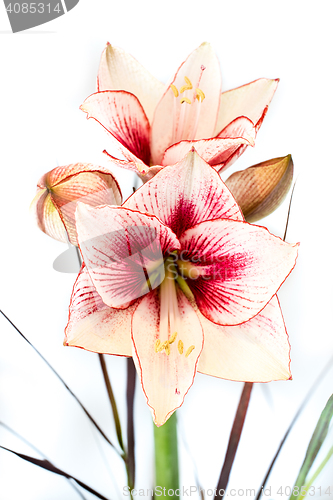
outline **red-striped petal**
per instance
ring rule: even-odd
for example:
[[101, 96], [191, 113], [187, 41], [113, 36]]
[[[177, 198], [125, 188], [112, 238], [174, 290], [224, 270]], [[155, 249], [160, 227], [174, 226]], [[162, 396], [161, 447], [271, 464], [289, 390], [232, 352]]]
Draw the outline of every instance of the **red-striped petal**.
[[[170, 352], [168, 356], [165, 351], [155, 352], [155, 341], [160, 338], [160, 302], [158, 292], [154, 291], [142, 299], [133, 316], [132, 331], [132, 337], [134, 348], [133, 356], [143, 389], [147, 399], [147, 403], [151, 407], [155, 424], [161, 426], [183, 402], [186, 395], [193, 382], [199, 357], [203, 346], [203, 335], [200, 322], [194, 310], [181, 291], [178, 291], [179, 322], [177, 328], [177, 337], [170, 347]], [[183, 355], [178, 350], [178, 340], [183, 342]], [[193, 351], [186, 357], [186, 352], [190, 346], [194, 346]]]
[[131, 333], [131, 323], [135, 305], [131, 306], [125, 310], [113, 309], [109, 307], [104, 303], [94, 287], [86, 267], [83, 265], [74, 286], [71, 298], [68, 323], [65, 332], [65, 345], [80, 347], [89, 351], [126, 356], [132, 356]]
[[290, 367], [290, 346], [280, 306], [277, 297], [275, 295], [264, 309], [256, 316], [250, 320], [238, 326], [220, 326], [213, 323], [206, 318], [198, 311], [198, 315], [203, 328], [205, 341], [203, 350], [199, 360], [198, 371], [205, 374], [236, 381], [261, 382], [268, 382], [274, 380], [286, 380], [291, 378]]
[[200, 311], [210, 320], [221, 325], [237, 325], [249, 320], [261, 311], [274, 295], [294, 267], [298, 251], [298, 244], [292, 245], [269, 233], [268, 229], [243, 222], [222, 219], [203, 222], [185, 232], [180, 239], [182, 247], [182, 258], [193, 262], [192, 279], [188, 280], [188, 284], [193, 292]]
[[122, 91], [104, 91], [93, 94], [86, 99], [80, 108], [87, 113], [87, 118], [93, 118], [105, 128], [117, 142], [119, 148], [126, 158], [130, 161], [136, 161], [138, 157], [148, 166], [150, 161], [149, 136], [149, 132], [150, 128], [148, 120], [142, 107], [136, 96], [130, 93]]
[[96, 290], [108, 306], [123, 309], [128, 307], [129, 303], [148, 293], [150, 289], [155, 288], [164, 280], [164, 256], [169, 253], [180, 248], [179, 242], [174, 234], [153, 215], [144, 214], [123, 208], [104, 206], [93, 208], [83, 204], [78, 204], [76, 215], [76, 224], [80, 249]]
[[241, 212], [233, 197], [220, 178], [216, 171], [205, 162], [195, 151], [191, 151], [182, 161], [175, 165], [163, 168], [159, 173], [135, 192], [123, 205], [125, 207], [154, 214], [173, 231], [179, 237], [185, 230], [205, 220], [220, 218], [239, 220], [244, 220]]

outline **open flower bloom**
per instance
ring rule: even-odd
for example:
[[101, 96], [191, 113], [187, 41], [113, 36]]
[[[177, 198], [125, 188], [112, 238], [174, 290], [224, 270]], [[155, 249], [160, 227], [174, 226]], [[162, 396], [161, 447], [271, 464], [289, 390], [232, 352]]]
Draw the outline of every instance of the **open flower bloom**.
[[41, 177], [37, 184], [37, 193], [31, 204], [30, 209], [35, 218], [39, 228], [54, 239], [64, 242], [70, 241], [73, 245], [77, 245], [77, 240], [74, 217], [76, 206], [78, 201], [94, 206], [103, 204], [120, 205], [123, 200], [119, 186], [111, 172], [103, 167], [87, 163], [78, 163], [55, 168]]
[[249, 145], [253, 146], [257, 131], [260, 127], [279, 80], [260, 79], [246, 85], [221, 94], [221, 77], [219, 64], [210, 44], [204, 43], [194, 50], [179, 68], [170, 84], [165, 86], [155, 78], [130, 55], [121, 49], [107, 45], [102, 55], [97, 82], [98, 92], [87, 98], [80, 108], [90, 117], [95, 119], [107, 130], [125, 158], [126, 162], [112, 158], [120, 165], [133, 170], [145, 181], [152, 177], [163, 166], [174, 164], [182, 159], [193, 145], [200, 156], [219, 172], [227, 168]]
[[290, 378], [289, 361], [289, 344], [276, 292], [295, 265], [298, 245], [291, 245], [269, 233], [267, 229], [247, 223], [233, 197], [216, 172], [195, 151], [191, 151], [180, 163], [166, 167], [134, 193], [121, 207], [102, 206], [94, 208], [80, 203], [77, 208], [76, 217], [79, 246], [84, 262], [72, 294], [65, 344], [84, 348], [92, 351], [133, 357], [147, 401], [157, 425], [162, 425], [181, 404], [193, 381], [196, 371], [231, 380], [263, 382]]

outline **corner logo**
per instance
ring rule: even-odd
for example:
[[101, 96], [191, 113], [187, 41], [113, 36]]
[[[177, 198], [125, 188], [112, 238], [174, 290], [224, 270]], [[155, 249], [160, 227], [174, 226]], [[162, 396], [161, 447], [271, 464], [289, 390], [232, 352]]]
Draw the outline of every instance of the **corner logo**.
[[19, 0], [13, 1], [4, 0], [5, 6], [13, 33], [19, 32], [48, 22], [64, 14], [75, 7], [79, 2], [79, 0], [43, 0], [34, 2], [18, 1]]

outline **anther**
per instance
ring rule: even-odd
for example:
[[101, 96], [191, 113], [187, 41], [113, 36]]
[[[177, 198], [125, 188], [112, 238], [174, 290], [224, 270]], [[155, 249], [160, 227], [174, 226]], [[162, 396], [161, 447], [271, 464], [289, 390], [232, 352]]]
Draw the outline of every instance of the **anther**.
[[180, 95], [179, 94], [177, 87], [175, 85], [171, 84], [170, 87], [173, 93], [176, 98]]
[[186, 103], [191, 104], [190, 98], [189, 100], [187, 97], [183, 97], [180, 102], [182, 104], [184, 102], [188, 102]]
[[180, 354], [183, 354], [183, 347], [184, 349], [183, 343], [180, 339], [178, 342], [178, 350]]
[[197, 88], [196, 89], [196, 98], [197, 98], [199, 102], [201, 97], [201, 102], [205, 99], [205, 95], [203, 91], [201, 89]]
[[187, 350], [185, 356], [186, 357], [188, 357], [195, 348], [194, 344], [193, 346], [192, 344]]
[[172, 344], [175, 340], [177, 336], [177, 332], [174, 332], [172, 336], [170, 338], [168, 342], [170, 343], [168, 344]]
[[161, 343], [160, 339], [157, 339], [155, 343], [155, 351], [156, 353], [159, 352], [160, 345]]
[[186, 85], [182, 86], [179, 91], [180, 93], [180, 94], [187, 90], [191, 90], [193, 87], [192, 83], [191, 82], [188, 77], [185, 76], [184, 79], [186, 83]]

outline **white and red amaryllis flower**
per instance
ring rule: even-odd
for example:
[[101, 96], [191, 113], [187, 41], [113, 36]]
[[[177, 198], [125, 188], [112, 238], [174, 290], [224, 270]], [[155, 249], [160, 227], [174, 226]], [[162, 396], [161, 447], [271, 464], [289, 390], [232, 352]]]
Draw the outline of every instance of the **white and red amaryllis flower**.
[[175, 165], [166, 167], [134, 193], [121, 207], [109, 206], [92, 207], [79, 203], [75, 213], [79, 245], [84, 263], [75, 284], [71, 299], [69, 320], [66, 329], [65, 344], [97, 352], [133, 357], [142, 385], [156, 425], [162, 425], [182, 403], [193, 382], [196, 371], [231, 380], [264, 382], [291, 378], [288, 339], [276, 292], [294, 267], [299, 244], [291, 245], [269, 233], [267, 229], [247, 223], [233, 197], [216, 172], [195, 151], [191, 151], [182, 161]]
[[256, 134], [261, 125], [277, 86], [278, 80], [262, 78], [233, 90], [221, 93], [221, 77], [219, 63], [210, 43], [203, 43], [184, 61], [169, 84], [165, 85], [155, 78], [130, 55], [122, 50], [107, 44], [101, 58], [97, 81], [97, 92], [86, 99], [80, 108], [87, 113], [87, 118], [93, 118], [107, 130], [125, 158], [127, 162], [110, 157], [119, 165], [132, 170], [139, 174], [144, 182], [153, 176], [163, 166], [174, 164], [182, 159], [193, 145], [200, 156], [219, 172], [226, 169], [249, 145], [253, 146]]
[[36, 221], [39, 228], [45, 233], [55, 239], [64, 242], [69, 242], [77, 246], [77, 239], [74, 216], [76, 207], [78, 201], [94, 206], [103, 204], [118, 205], [122, 204], [122, 195], [117, 181], [108, 169], [88, 163], [77, 163], [58, 167], [44, 174], [37, 183], [37, 193], [30, 206], [30, 210]]

